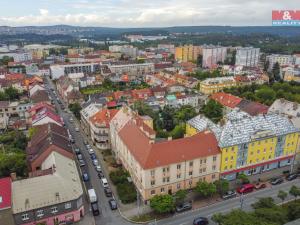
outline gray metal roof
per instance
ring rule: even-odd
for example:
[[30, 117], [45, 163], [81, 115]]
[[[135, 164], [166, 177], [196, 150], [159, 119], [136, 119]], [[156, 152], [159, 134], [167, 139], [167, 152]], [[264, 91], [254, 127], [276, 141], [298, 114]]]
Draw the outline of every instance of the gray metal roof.
[[249, 142], [255, 138], [256, 139], [260, 137], [269, 136], [278, 136], [300, 131], [294, 126], [288, 118], [275, 114], [270, 114], [255, 116], [251, 116], [247, 113], [235, 110], [227, 114], [225, 118], [227, 119], [226, 123], [222, 126], [217, 125], [207, 118], [203, 116], [199, 115], [195, 117], [188, 121], [188, 124], [200, 131], [208, 129], [212, 130], [218, 140], [219, 144], [221, 148]]

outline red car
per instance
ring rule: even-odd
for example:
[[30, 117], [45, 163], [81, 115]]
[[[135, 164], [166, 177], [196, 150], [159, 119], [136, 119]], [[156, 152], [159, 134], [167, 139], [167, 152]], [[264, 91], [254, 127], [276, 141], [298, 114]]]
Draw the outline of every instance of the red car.
[[249, 193], [253, 191], [255, 187], [254, 186], [253, 184], [245, 184], [243, 185], [239, 188], [237, 190], [238, 193], [243, 194]]

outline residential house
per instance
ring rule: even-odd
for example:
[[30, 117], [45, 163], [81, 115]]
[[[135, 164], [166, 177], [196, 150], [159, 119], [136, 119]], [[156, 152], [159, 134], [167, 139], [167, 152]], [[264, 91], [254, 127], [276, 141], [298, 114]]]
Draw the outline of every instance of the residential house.
[[89, 118], [89, 122], [90, 132], [91, 138], [96, 147], [102, 150], [103, 149], [109, 149], [111, 148], [109, 132], [109, 124], [113, 117], [117, 114], [118, 110], [116, 109], [100, 109], [99, 111]]
[[41, 172], [35, 174], [31, 177], [26, 179], [13, 181], [12, 186], [12, 207], [14, 219], [16, 225], [32, 225], [39, 224], [52, 225], [65, 223], [65, 224], [78, 222], [84, 215], [84, 210], [83, 197], [84, 193], [82, 188], [81, 179], [78, 173], [75, 161], [55, 151], [53, 151], [45, 158], [41, 165]]
[[10, 177], [6, 177], [4, 178], [0, 178], [0, 218], [1, 224], [6, 225], [15, 225], [12, 212], [12, 181]]
[[201, 93], [209, 95], [214, 93], [219, 92], [226, 88], [230, 88], [231, 87], [236, 86], [236, 82], [234, 78], [235, 77], [229, 76], [227, 77], [222, 77], [212, 78], [208, 78], [200, 82], [200, 89], [199, 89]]
[[209, 98], [214, 100], [223, 106], [225, 110], [224, 110], [226, 114], [232, 110], [237, 107], [237, 106], [242, 100], [242, 99], [236, 96], [227, 93], [221, 92], [217, 92], [219, 93], [215, 93], [210, 96], [211, 97]]
[[80, 112], [81, 117], [80, 122], [83, 130], [86, 134], [87, 135], [91, 135], [90, 130], [90, 123], [89, 119], [100, 110], [103, 106], [103, 104], [99, 103], [95, 101], [95, 102], [90, 101], [86, 103], [85, 102], [84, 107]]
[[57, 114], [48, 108], [44, 107], [46, 108], [43, 108], [37, 113], [32, 116], [31, 120], [32, 126], [36, 126], [50, 123], [54, 123], [60, 126], [63, 126], [64, 124], [63, 119]]
[[212, 182], [219, 179], [219, 172], [221, 156], [217, 141], [213, 133], [209, 131], [199, 133], [191, 137], [183, 138], [175, 140], [169, 140], [161, 142], [155, 142], [155, 133], [146, 123], [140, 124], [134, 117], [122, 126], [116, 136], [116, 144], [117, 158], [129, 172], [133, 181], [143, 200], [147, 203], [154, 195], [165, 194], [167, 193], [172, 194], [177, 192], [178, 190], [194, 188], [198, 181], [203, 181]]
[[269, 111], [268, 110], [269, 107], [263, 104], [257, 102], [249, 101], [251, 100], [242, 99], [238, 105], [237, 106], [240, 110], [245, 112], [252, 116], [255, 116], [261, 114], [265, 114]]

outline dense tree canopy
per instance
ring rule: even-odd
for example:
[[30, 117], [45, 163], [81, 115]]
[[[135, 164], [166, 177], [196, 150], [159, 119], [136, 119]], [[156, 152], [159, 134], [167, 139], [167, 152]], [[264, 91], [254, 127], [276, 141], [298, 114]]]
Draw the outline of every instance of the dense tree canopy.
[[172, 212], [175, 208], [175, 205], [174, 200], [172, 196], [167, 194], [168, 195], [157, 195], [150, 199], [150, 207], [156, 212], [161, 214], [168, 213]]
[[206, 103], [208, 104], [205, 104], [201, 110], [201, 111], [206, 117], [210, 119], [214, 122], [216, 123], [218, 122], [222, 119], [223, 115], [223, 109], [222, 105], [215, 101], [211, 99]]

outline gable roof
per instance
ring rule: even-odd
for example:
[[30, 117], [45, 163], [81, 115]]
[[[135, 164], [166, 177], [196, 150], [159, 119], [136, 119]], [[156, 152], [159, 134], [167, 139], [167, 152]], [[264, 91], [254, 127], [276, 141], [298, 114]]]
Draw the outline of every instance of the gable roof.
[[32, 93], [34, 94], [30, 97], [33, 102], [33, 103], [46, 102], [50, 101], [48, 94], [45, 90], [38, 90], [34, 93]]
[[109, 124], [112, 119], [117, 113], [120, 110], [116, 109], [103, 109], [95, 113], [89, 120], [92, 122], [90, 123], [102, 125], [108, 128], [109, 126]]
[[125, 144], [136, 160], [138, 161], [142, 168], [147, 169], [164, 166], [175, 163], [181, 162], [187, 160], [191, 160], [195, 159], [209, 156], [219, 154], [220, 152], [217, 141], [213, 133], [209, 131], [202, 132], [190, 137], [183, 138], [174, 140], [157, 143], [152, 143], [150, 138], [143, 132], [133, 120], [131, 120], [120, 130], [119, 135], [124, 144]]
[[220, 93], [215, 93], [210, 96], [210, 98], [216, 101], [222, 105], [231, 108], [235, 108], [242, 100], [242, 99], [236, 96], [222, 92], [218, 92]]

